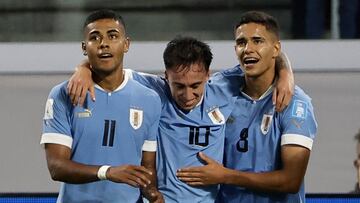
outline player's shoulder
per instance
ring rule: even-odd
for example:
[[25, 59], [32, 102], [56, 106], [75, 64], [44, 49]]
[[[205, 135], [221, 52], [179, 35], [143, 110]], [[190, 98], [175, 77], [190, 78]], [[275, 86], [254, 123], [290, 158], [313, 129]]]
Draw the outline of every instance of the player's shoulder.
[[128, 83], [131, 84], [132, 91], [138, 95], [140, 96], [153, 97], [159, 97], [157, 92], [150, 88], [149, 88], [135, 80], [129, 80]]
[[230, 94], [231, 95], [237, 94], [239, 93], [239, 89], [244, 83], [244, 75], [240, 67], [241, 66], [235, 66], [235, 67], [218, 72], [213, 75], [212, 76], [208, 82], [209, 90], [214, 90], [215, 93], [220, 92], [218, 91], [225, 93], [226, 95]]
[[223, 83], [240, 82], [243, 80], [244, 76], [244, 74], [239, 64], [237, 66], [223, 70], [219, 72], [214, 73], [210, 78], [209, 83], [212, 84]]
[[234, 67], [225, 69], [219, 72], [220, 73], [225, 77], [243, 77], [244, 75], [243, 69], [242, 71], [240, 64], [239, 66], [239, 64], [235, 66]]
[[159, 98], [159, 96], [157, 92], [150, 88], [140, 83], [139, 81], [135, 80], [132, 79], [134, 71], [127, 69], [125, 73], [126, 75], [127, 73], [128, 80], [127, 82], [130, 88], [131, 88], [130, 91], [131, 91], [138, 97], [146, 97], [146, 98], [150, 97]]
[[311, 103], [311, 97], [300, 87], [296, 85], [295, 84], [293, 99], [291, 100], [299, 100], [309, 103]]
[[68, 81], [64, 81], [58, 84], [53, 87], [52, 88], [50, 92], [50, 96], [55, 97], [63, 96], [67, 96], [67, 86], [69, 81], [67, 80]]

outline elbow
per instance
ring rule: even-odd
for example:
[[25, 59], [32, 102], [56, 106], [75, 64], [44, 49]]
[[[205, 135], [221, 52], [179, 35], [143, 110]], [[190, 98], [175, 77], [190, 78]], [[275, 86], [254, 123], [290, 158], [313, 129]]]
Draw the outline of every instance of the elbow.
[[298, 193], [301, 187], [302, 183], [301, 182], [297, 182], [295, 181], [289, 184], [285, 184], [283, 187], [283, 191], [281, 192], [287, 193], [294, 194]]
[[57, 181], [61, 181], [61, 177], [59, 172], [57, 172], [59, 171], [53, 168], [49, 167], [49, 169], [50, 175], [52, 180]]
[[57, 181], [63, 181], [62, 179], [61, 166], [60, 168], [61, 164], [61, 163], [54, 161], [56, 162], [52, 162], [48, 164], [48, 167], [50, 175], [52, 180]]

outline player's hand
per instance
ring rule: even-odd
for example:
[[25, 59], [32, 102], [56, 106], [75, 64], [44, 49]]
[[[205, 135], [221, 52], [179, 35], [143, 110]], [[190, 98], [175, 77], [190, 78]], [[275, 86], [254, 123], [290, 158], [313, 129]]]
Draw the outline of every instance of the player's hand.
[[68, 93], [73, 104], [74, 105], [78, 105], [82, 106], [84, 103], [88, 89], [90, 92], [90, 96], [93, 101], [95, 101], [95, 95], [94, 84], [92, 78], [92, 74], [87, 61], [83, 61], [76, 69], [76, 70], [70, 79], [67, 87]]
[[217, 184], [221, 183], [223, 180], [223, 171], [226, 170], [223, 166], [214, 160], [206, 156], [206, 155], [201, 152], [199, 152], [199, 156], [206, 164], [205, 166], [193, 167], [183, 168], [178, 170], [177, 173], [177, 177], [182, 181], [192, 186], [201, 186]]
[[280, 112], [284, 110], [288, 105], [289, 104], [294, 93], [294, 79], [292, 74], [283, 74], [288, 76], [283, 77], [279, 76], [281, 77], [276, 81], [275, 86], [272, 97], [273, 104], [275, 105], [275, 110], [278, 112]]
[[163, 197], [162, 193], [160, 193], [156, 188], [153, 188], [149, 189], [144, 189], [142, 190], [143, 194], [144, 197], [151, 203], [163, 203], [165, 202]]
[[107, 179], [113, 181], [113, 182], [124, 183], [128, 184], [134, 187], [140, 187], [145, 188], [152, 183], [149, 177], [149, 176], [153, 175], [151, 171], [142, 166], [128, 165], [121, 165], [123, 166], [111, 167], [109, 168], [106, 174]]

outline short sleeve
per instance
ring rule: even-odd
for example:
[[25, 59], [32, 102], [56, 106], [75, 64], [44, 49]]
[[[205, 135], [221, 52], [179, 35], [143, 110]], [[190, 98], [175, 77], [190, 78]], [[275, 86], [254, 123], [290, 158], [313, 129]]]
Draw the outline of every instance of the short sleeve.
[[45, 111], [43, 119], [43, 132], [41, 138], [40, 144], [42, 145], [48, 143], [59, 144], [64, 145], [71, 148], [73, 139], [71, 135], [71, 128], [69, 116], [70, 115], [69, 111], [71, 107], [69, 100], [69, 98], [66, 93], [66, 83], [63, 83], [54, 87], [51, 91], [47, 99], [45, 107]]
[[317, 129], [317, 123], [315, 118], [314, 111], [310, 98], [304, 97], [295, 96], [290, 104], [282, 116], [281, 120], [282, 136], [281, 141], [281, 145], [293, 144], [302, 146], [307, 148], [310, 150], [312, 149], [313, 141], [316, 135]]

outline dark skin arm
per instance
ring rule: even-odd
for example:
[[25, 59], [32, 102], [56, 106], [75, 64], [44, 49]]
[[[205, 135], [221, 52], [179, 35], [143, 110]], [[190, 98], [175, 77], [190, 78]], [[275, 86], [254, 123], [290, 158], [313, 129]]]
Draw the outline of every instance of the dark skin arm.
[[261, 173], [248, 172], [244, 172], [227, 168], [213, 160], [203, 154], [199, 154], [200, 158], [204, 160], [207, 164], [205, 166], [184, 168], [185, 169], [179, 169], [177, 173], [178, 178], [183, 181], [192, 186], [202, 186], [216, 184], [229, 184], [247, 188], [258, 191], [267, 192], [295, 193], [299, 191], [302, 182], [305, 174], [310, 154], [310, 150], [301, 146], [293, 145], [286, 145], [281, 148], [281, 153], [283, 168], [273, 171]]
[[156, 153], [154, 152], [143, 152], [143, 156], [141, 165], [143, 166], [147, 169], [152, 172], [152, 175], [151, 175], [147, 177], [151, 180], [151, 184], [150, 184], [145, 188], [141, 188], [142, 193], [144, 197], [150, 201], [152, 203], [164, 203], [164, 200], [162, 194], [157, 190], [157, 186], [156, 167]]
[[[281, 112], [288, 105], [291, 100], [294, 90], [294, 78], [289, 60], [283, 52], [276, 59], [276, 71], [280, 79], [276, 83], [276, 87], [273, 92], [273, 97], [272, 99], [275, 106], [276, 111]], [[71, 77], [68, 84], [68, 90], [70, 98], [73, 104], [82, 106], [85, 100], [88, 89], [91, 97], [95, 102], [95, 95], [94, 84], [91, 76], [92, 74], [90, 66], [88, 60], [84, 60], [77, 66], [75, 73]]]
[[[97, 173], [100, 166], [86, 165], [75, 162], [70, 159], [71, 155], [71, 150], [67, 147], [63, 145], [57, 144], [45, 144], [45, 147], [47, 163], [50, 174], [53, 180], [76, 184], [88, 183], [91, 182], [98, 181]], [[107, 179], [114, 182], [121, 183], [125, 183], [130, 185], [134, 187], [138, 187], [140, 186], [145, 188], [151, 184], [151, 179], [147, 178], [153, 174], [153, 172], [147, 169], [143, 166], [127, 165], [122, 165], [120, 166], [111, 166], [108, 170], [106, 174]]]

